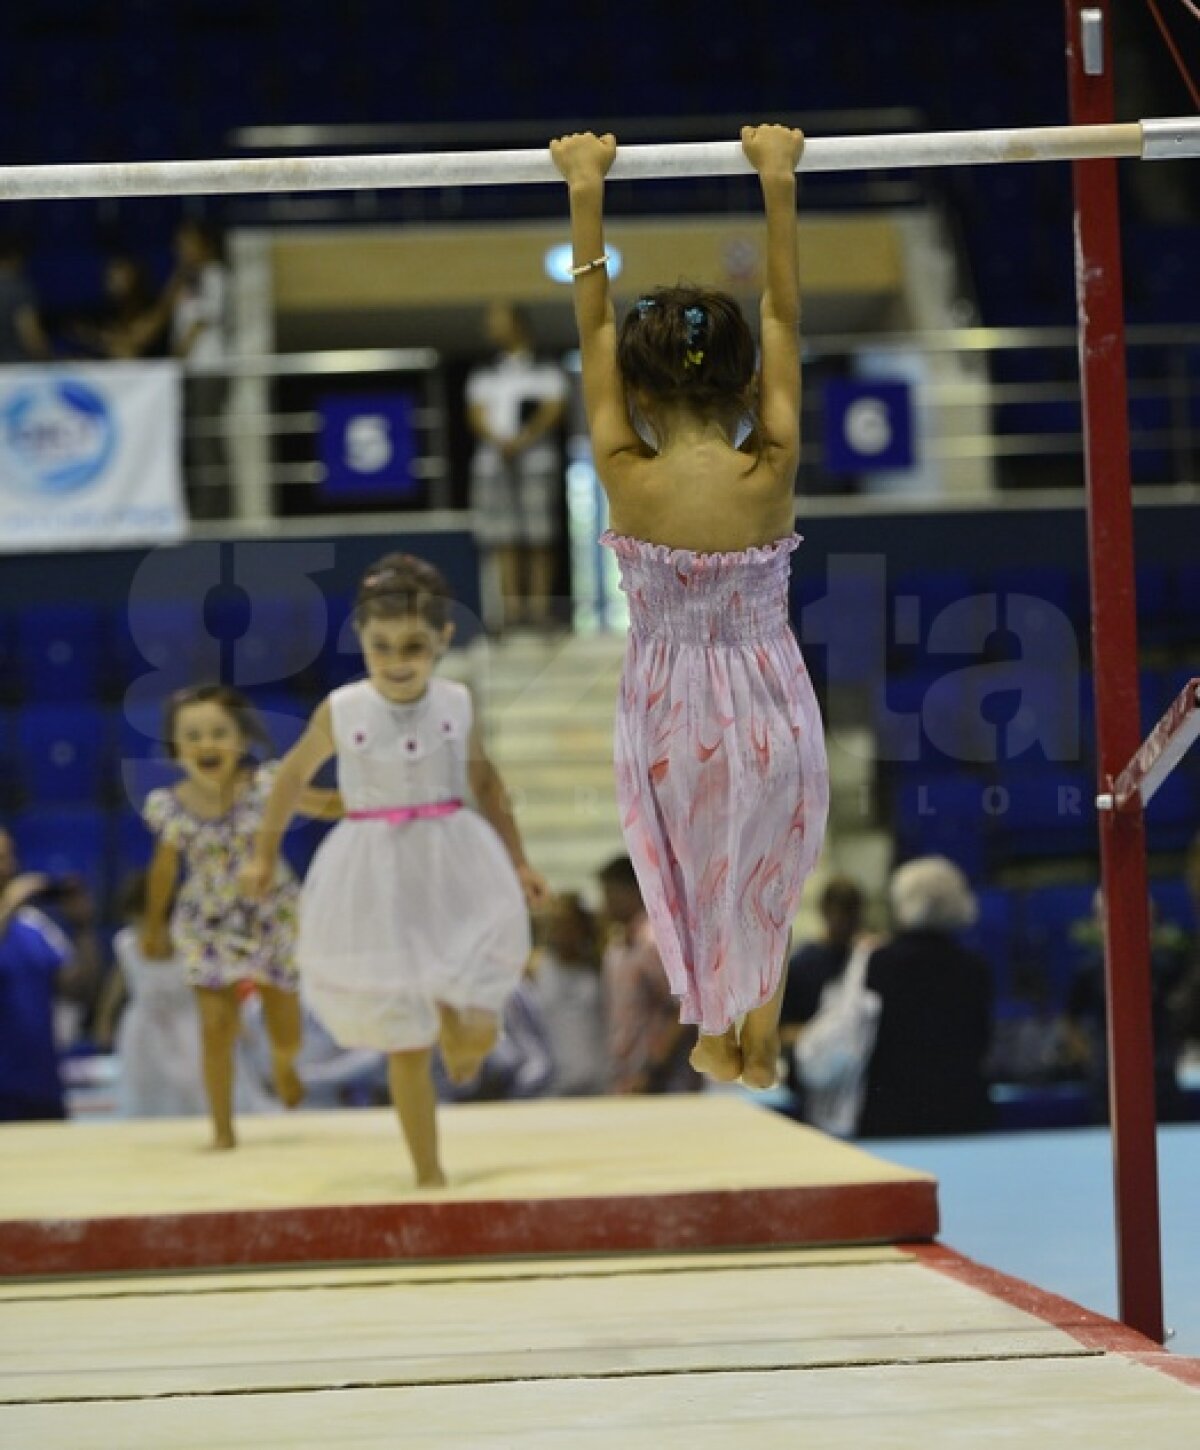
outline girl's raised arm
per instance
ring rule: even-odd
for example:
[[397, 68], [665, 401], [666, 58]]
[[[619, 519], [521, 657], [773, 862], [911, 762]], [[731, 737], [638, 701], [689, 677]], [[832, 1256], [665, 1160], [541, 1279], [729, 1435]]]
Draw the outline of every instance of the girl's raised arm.
[[779, 481], [791, 491], [800, 450], [800, 295], [795, 172], [805, 143], [802, 132], [781, 126], [768, 125], [742, 128], [743, 151], [760, 176], [767, 227], [766, 281], [761, 304], [761, 349], [759, 414], [764, 445], [776, 456]]
[[617, 152], [615, 137], [585, 133], [568, 136], [550, 143], [551, 157], [568, 185], [574, 260], [574, 307], [580, 341], [584, 397], [595, 466], [604, 482], [607, 469], [620, 455], [642, 454], [645, 448], [630, 422], [623, 383], [617, 364], [617, 331], [606, 266], [603, 221], [604, 182]]

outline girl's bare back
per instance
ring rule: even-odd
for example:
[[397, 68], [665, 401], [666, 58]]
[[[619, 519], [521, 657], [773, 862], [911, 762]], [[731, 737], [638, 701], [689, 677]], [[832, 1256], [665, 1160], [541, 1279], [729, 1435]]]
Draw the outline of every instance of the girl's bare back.
[[614, 533], [702, 553], [733, 552], [785, 538], [794, 531], [794, 505], [790, 490], [781, 486], [777, 466], [768, 453], [759, 459], [724, 442], [715, 440], [639, 457], [627, 456], [602, 478], [610, 504], [611, 527]]

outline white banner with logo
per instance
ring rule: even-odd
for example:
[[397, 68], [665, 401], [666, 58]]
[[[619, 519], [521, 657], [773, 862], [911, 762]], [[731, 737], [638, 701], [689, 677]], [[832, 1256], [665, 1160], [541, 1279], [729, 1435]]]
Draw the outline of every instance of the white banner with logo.
[[185, 535], [187, 522], [180, 465], [181, 378], [178, 365], [170, 361], [0, 367], [0, 551], [94, 548], [174, 542]]

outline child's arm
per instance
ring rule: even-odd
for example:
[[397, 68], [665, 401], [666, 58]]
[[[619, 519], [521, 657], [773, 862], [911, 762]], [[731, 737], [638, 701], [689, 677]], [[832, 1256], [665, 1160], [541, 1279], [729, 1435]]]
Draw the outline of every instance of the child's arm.
[[536, 410], [514, 438], [501, 446], [501, 451], [511, 457], [518, 456], [552, 433], [560, 425], [566, 410], [565, 403], [558, 399], [546, 399], [539, 403]]
[[800, 296], [795, 172], [805, 143], [801, 131], [778, 126], [743, 127], [742, 142], [746, 156], [760, 176], [767, 227], [766, 282], [761, 304], [761, 351], [759, 414], [763, 445], [775, 455], [773, 462], [780, 483], [791, 493], [800, 450]]
[[253, 854], [240, 873], [240, 884], [246, 895], [256, 899], [266, 895], [273, 881], [283, 836], [292, 817], [299, 808], [307, 786], [315, 773], [334, 753], [331, 706], [327, 698], [318, 706], [301, 738], [281, 760], [255, 839]]
[[486, 752], [477, 721], [472, 727], [469, 745], [469, 783], [481, 814], [497, 832], [509, 854], [531, 909], [540, 909], [550, 900], [549, 884], [528, 863], [507, 792], [498, 771]]
[[343, 799], [338, 789], [309, 786], [302, 790], [296, 809], [297, 813], [313, 819], [338, 820], [344, 816], [345, 811]]
[[[583, 388], [594, 462], [602, 482], [607, 482], [615, 463], [644, 455], [646, 449], [630, 421], [623, 382], [617, 364], [617, 331], [606, 267], [599, 264], [574, 278], [574, 307], [581, 348]], [[603, 203], [605, 177], [616, 155], [616, 140], [610, 135], [599, 138], [587, 132], [551, 142], [551, 157], [568, 185], [575, 267], [587, 267], [604, 256]]]
[[169, 959], [173, 950], [169, 933], [168, 918], [179, 874], [180, 860], [179, 851], [160, 839], [156, 844], [146, 879], [146, 907], [140, 934], [141, 949], [147, 958], [153, 960]]

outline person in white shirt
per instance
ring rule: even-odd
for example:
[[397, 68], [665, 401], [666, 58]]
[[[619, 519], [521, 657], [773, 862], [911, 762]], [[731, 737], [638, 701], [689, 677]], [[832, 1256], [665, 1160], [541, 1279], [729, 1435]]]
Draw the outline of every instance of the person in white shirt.
[[532, 991], [544, 1019], [556, 1067], [549, 1092], [556, 1096], [579, 1096], [605, 1093], [611, 1076], [600, 932], [596, 918], [576, 892], [556, 897], [542, 924], [543, 946], [536, 952]]
[[506, 625], [526, 623], [540, 629], [551, 625], [562, 461], [556, 434], [566, 409], [567, 383], [561, 367], [535, 358], [530, 324], [521, 309], [506, 302], [490, 306], [484, 323], [488, 341], [499, 351], [495, 361], [468, 376], [466, 395], [469, 426], [477, 441], [471, 468], [471, 487], [476, 535], [482, 547], [495, 554]]
[[220, 235], [207, 223], [191, 218], [180, 225], [175, 238], [177, 270], [168, 290], [171, 350], [188, 372], [185, 401], [187, 425], [185, 459], [188, 481], [189, 509], [194, 517], [204, 519], [227, 517], [231, 509], [226, 442], [222, 427], [229, 386], [228, 374], [221, 370], [228, 356], [227, 271], [221, 259]]

